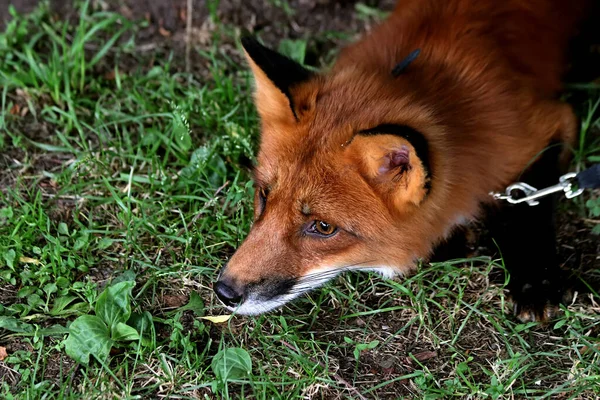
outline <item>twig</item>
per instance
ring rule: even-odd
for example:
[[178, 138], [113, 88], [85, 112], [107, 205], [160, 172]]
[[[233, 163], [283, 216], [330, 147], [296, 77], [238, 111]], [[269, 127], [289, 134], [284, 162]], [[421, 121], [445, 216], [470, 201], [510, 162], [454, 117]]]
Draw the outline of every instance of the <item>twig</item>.
[[581, 219], [585, 222], [595, 224], [600, 224], [600, 220], [591, 219], [585, 218]]
[[[361, 394], [356, 387], [353, 386], [343, 378], [336, 373], [333, 373], [334, 378], [341, 384], [346, 387], [347, 390], [356, 395], [359, 399], [364, 400], [369, 400]], [[290, 344], [285, 341], [281, 340], [280, 341], [282, 344], [298, 354], [296, 349]], [[324, 369], [326, 369], [325, 365], [319, 361], [309, 357], [309, 360], [314, 363], [320, 365]]]
[[188, 74], [191, 70], [190, 59], [191, 52], [192, 36], [192, 26], [193, 4], [193, 0], [187, 0], [186, 31], [186, 35], [185, 58], [185, 69]]

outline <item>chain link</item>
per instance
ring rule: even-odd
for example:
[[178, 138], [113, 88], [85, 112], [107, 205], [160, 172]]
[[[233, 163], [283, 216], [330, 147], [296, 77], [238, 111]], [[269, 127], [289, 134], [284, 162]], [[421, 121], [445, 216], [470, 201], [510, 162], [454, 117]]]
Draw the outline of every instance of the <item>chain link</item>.
[[498, 200], [504, 200], [512, 204], [517, 204], [525, 202], [530, 206], [534, 206], [540, 204], [537, 200], [557, 192], [563, 192], [566, 197], [570, 199], [580, 195], [585, 190], [581, 188], [573, 190], [573, 183], [578, 173], [569, 173], [560, 177], [558, 184], [542, 189], [538, 189], [530, 185], [523, 182], [519, 182], [509, 185], [504, 193], [498, 192], [490, 192], [491, 196]]

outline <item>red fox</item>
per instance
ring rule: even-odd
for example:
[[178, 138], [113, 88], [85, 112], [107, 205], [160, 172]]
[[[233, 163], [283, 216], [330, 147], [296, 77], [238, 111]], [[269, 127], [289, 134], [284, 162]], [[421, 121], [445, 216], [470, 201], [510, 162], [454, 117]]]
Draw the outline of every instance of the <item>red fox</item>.
[[480, 1], [476, 0], [402, 0], [384, 22], [359, 41], [344, 49], [329, 72], [315, 73], [247, 36], [241, 41], [255, 80], [255, 102], [261, 121], [261, 141], [254, 174], [256, 192], [254, 204], [255, 220], [249, 235], [228, 262], [214, 286], [218, 299], [239, 314], [259, 314], [274, 309], [347, 270], [373, 270], [389, 277], [409, 274], [459, 227], [483, 216], [487, 208], [495, 215], [489, 227], [511, 276], [509, 286], [516, 316], [524, 321], [550, 319], [565, 290], [556, 257], [552, 199], [543, 200], [537, 208], [524, 205], [501, 206], [488, 193], [499, 191], [518, 179], [539, 187], [556, 183], [561, 170], [560, 161], [576, 138], [578, 122], [570, 106], [557, 99], [565, 70], [567, 47], [588, 7], [587, 1], [541, 0]]

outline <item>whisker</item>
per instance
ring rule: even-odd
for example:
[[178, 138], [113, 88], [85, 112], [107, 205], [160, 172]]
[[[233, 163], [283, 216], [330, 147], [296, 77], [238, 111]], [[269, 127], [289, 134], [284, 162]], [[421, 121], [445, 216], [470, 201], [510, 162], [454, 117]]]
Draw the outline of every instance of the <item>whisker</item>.
[[288, 291], [283, 294], [271, 298], [265, 299], [258, 298], [251, 296], [242, 304], [237, 308], [244, 308], [244, 314], [260, 314], [280, 307], [286, 304], [291, 300], [304, 294], [327, 282], [333, 278], [344, 272], [357, 270], [362, 266], [366, 268], [376, 260], [370, 260], [357, 263], [310, 273], [297, 279], [296, 284], [291, 287]]
[[343, 272], [349, 271], [353, 269], [358, 266], [370, 263], [376, 260], [371, 260], [369, 261], [365, 261], [336, 268], [328, 270], [310, 273], [302, 277], [298, 280], [299, 283], [302, 282], [314, 280], [314, 279], [337, 275]]
[[328, 270], [310, 273], [298, 279], [297, 283], [286, 294], [294, 295], [301, 294], [309, 291], [344, 272], [351, 271], [362, 265], [374, 262], [374, 260], [370, 260], [331, 269]]

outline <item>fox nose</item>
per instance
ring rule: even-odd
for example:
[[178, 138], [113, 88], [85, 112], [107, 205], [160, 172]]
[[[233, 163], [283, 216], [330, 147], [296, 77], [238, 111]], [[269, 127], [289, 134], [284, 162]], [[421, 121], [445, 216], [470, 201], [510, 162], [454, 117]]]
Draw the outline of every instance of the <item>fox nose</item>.
[[225, 305], [229, 307], [235, 307], [239, 305], [242, 300], [243, 294], [240, 288], [236, 288], [232, 283], [226, 282], [223, 280], [218, 280], [214, 286], [214, 290], [217, 296], [221, 302]]

